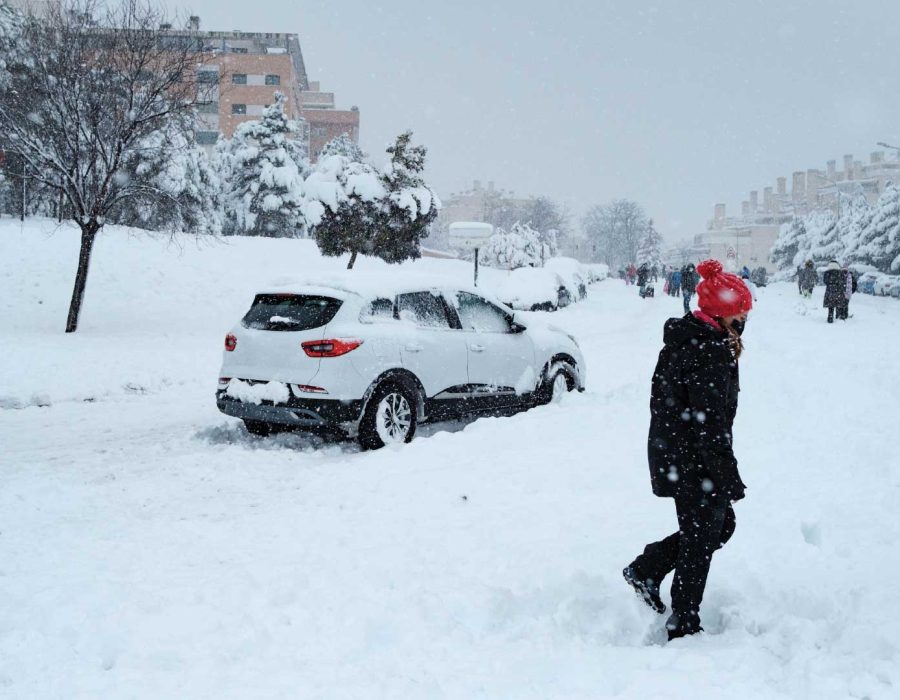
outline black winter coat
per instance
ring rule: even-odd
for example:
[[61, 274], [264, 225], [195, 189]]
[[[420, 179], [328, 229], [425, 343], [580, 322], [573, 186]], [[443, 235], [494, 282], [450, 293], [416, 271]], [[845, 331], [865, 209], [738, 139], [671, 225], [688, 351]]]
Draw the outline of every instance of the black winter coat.
[[700, 498], [705, 493], [722, 493], [732, 500], [743, 498], [745, 486], [741, 480], [732, 448], [732, 426], [737, 408], [739, 385], [738, 366], [726, 334], [689, 314], [681, 318], [670, 319], [665, 323], [663, 347], [653, 376], [651, 394], [651, 420], [648, 441], [648, 454], [653, 494], [662, 497], [686, 496]]
[[649, 269], [642, 267], [637, 270], [637, 286], [645, 286], [647, 283], [649, 275]]
[[698, 273], [694, 270], [686, 268], [682, 269], [681, 284], [682, 292], [688, 292], [693, 295], [696, 291], [696, 287], [698, 282]]
[[799, 284], [801, 289], [807, 289], [811, 290], [814, 289], [818, 281], [815, 269], [811, 267], [804, 267], [800, 269], [798, 277]]
[[823, 276], [825, 285], [825, 291], [823, 303], [824, 308], [842, 306], [846, 300], [846, 280], [841, 269], [836, 270], [830, 269], [825, 271]]

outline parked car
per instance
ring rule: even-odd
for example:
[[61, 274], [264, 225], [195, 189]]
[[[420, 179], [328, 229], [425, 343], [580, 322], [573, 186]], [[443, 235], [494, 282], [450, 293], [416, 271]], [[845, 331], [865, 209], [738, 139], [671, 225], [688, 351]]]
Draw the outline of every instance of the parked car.
[[411, 441], [420, 423], [464, 416], [520, 410], [559, 399], [565, 392], [584, 389], [585, 364], [577, 343], [571, 335], [533, 319], [522, 319], [507, 307], [470, 289], [395, 288], [374, 292], [327, 286], [295, 286], [257, 293], [245, 317], [227, 334], [216, 396], [220, 411], [243, 420], [250, 433], [261, 435], [283, 428], [338, 431], [359, 441], [366, 449]]
[[593, 264], [585, 264], [584, 267], [588, 276], [588, 280], [591, 284], [605, 280], [609, 277], [609, 269], [608, 265], [600, 263], [595, 263]]
[[889, 296], [891, 292], [891, 288], [898, 283], [898, 277], [892, 275], [882, 274], [875, 278], [874, 289], [874, 294], [878, 296]]
[[562, 257], [555, 257], [547, 260], [544, 267], [555, 272], [560, 275], [563, 280], [565, 286], [574, 300], [584, 299], [587, 295], [587, 286], [589, 282], [589, 275], [580, 262], [572, 258]]
[[871, 295], [875, 294], [875, 282], [880, 277], [880, 273], [871, 271], [862, 274], [858, 280], [858, 292]]
[[530, 311], [555, 311], [571, 304], [575, 299], [561, 276], [550, 269], [525, 267], [510, 271], [505, 278], [493, 287], [494, 294], [512, 309]]

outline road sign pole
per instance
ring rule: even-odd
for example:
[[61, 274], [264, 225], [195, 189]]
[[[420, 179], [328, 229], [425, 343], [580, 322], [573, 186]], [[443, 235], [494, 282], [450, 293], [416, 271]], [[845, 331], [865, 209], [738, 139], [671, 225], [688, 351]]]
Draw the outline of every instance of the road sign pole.
[[475, 248], [474, 267], [474, 286], [478, 287], [479, 258], [479, 248]]

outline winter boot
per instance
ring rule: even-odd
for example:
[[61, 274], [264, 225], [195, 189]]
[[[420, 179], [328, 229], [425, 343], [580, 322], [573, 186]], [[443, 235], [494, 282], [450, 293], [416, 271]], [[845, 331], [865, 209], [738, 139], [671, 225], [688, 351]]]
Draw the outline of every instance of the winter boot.
[[646, 605], [647, 605], [658, 614], [662, 614], [666, 611], [666, 607], [660, 597], [659, 584], [651, 579], [645, 579], [638, 575], [630, 565], [623, 570], [623, 576], [628, 584], [632, 587]]
[[667, 620], [665, 624], [669, 641], [679, 638], [699, 633], [704, 631], [700, 623], [699, 617], [695, 612], [681, 614], [673, 612]]
[[827, 320], [828, 323], [833, 323], [834, 317], [834, 309], [833, 307], [829, 307], [828, 315]]

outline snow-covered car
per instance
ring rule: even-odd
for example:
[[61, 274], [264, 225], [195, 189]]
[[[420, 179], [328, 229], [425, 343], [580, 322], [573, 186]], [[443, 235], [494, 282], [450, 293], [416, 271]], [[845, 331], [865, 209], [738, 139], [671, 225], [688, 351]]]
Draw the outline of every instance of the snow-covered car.
[[587, 264], [583, 266], [587, 272], [589, 282], [594, 283], [602, 281], [609, 277], [609, 269], [608, 265], [600, 263], [595, 263], [593, 264]]
[[243, 420], [251, 434], [265, 434], [281, 428], [337, 430], [368, 448], [411, 441], [419, 423], [471, 415], [509, 412], [557, 400], [567, 391], [584, 390], [585, 364], [574, 336], [551, 326], [517, 317], [512, 310], [472, 289], [450, 288], [398, 287], [373, 291], [332, 286], [293, 285], [289, 288], [259, 292], [242, 321], [227, 334], [216, 396], [220, 411]]
[[575, 299], [560, 275], [546, 268], [523, 267], [511, 271], [493, 287], [494, 295], [512, 309], [530, 311], [555, 311], [572, 303]]
[[559, 274], [563, 280], [565, 286], [575, 300], [584, 299], [587, 294], [587, 286], [589, 282], [589, 276], [583, 265], [578, 261], [572, 258], [562, 257], [555, 257], [547, 260], [544, 267]]
[[858, 291], [862, 293], [871, 295], [875, 294], [875, 286], [876, 280], [880, 277], [880, 273], [869, 271], [871, 272], [866, 272], [861, 275], [858, 280]]
[[884, 274], [882, 274], [875, 278], [873, 293], [877, 296], [890, 296], [892, 287], [896, 285], [899, 280], [896, 276]]

